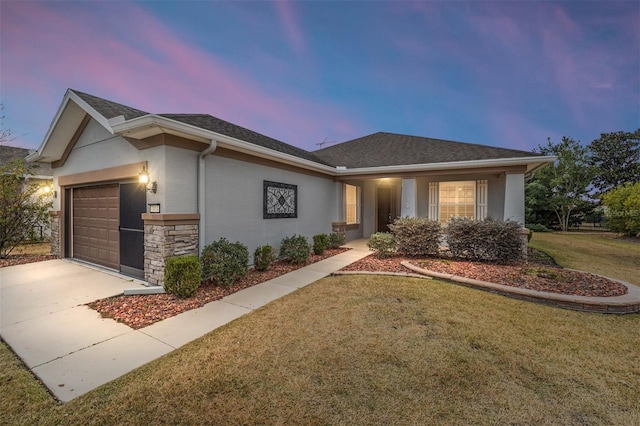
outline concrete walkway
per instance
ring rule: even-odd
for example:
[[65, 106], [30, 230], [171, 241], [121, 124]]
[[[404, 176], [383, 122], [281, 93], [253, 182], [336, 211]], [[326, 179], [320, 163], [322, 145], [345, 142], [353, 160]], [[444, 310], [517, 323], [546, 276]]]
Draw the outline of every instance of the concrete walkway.
[[[364, 239], [347, 244], [351, 250], [246, 289], [204, 306], [178, 315], [138, 330], [102, 317], [84, 305], [88, 302], [122, 293], [123, 289], [143, 284], [139, 281], [64, 260], [57, 260], [0, 269], [0, 335], [59, 400], [66, 402], [178, 348], [183, 345], [270, 302], [320, 279], [370, 254]], [[57, 278], [56, 286], [46, 286]]]

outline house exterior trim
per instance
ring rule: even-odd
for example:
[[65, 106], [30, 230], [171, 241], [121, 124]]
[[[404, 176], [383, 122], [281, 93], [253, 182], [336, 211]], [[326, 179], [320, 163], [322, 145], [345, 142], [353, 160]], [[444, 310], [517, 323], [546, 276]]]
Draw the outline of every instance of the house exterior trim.
[[136, 178], [144, 166], [147, 167], [147, 162], [138, 162], [125, 165], [90, 171], [58, 177], [58, 185], [62, 187], [90, 183], [96, 183], [121, 180], [126, 179]]
[[162, 225], [187, 225], [198, 224], [200, 220], [200, 214], [196, 213], [168, 213], [164, 214], [160, 213], [143, 213], [142, 218], [145, 224]]
[[138, 139], [130, 137], [123, 137], [127, 141], [137, 149], [142, 150], [158, 146], [166, 145], [199, 152], [200, 152], [207, 148], [208, 145], [203, 144], [203, 143], [172, 134], [162, 133], [142, 139]]
[[409, 178], [431, 176], [450, 176], [464, 174], [479, 174], [477, 173], [487, 174], [525, 173], [526, 165], [513, 165], [515, 166], [495, 167], [490, 167], [484, 168], [480, 167], [451, 169], [440, 169], [419, 171], [389, 172], [381, 171], [377, 173], [363, 174], [358, 174], [338, 176], [336, 180], [343, 182], [347, 182], [351, 180], [387, 178]]
[[91, 119], [91, 117], [89, 114], [85, 114], [85, 116], [65, 149], [60, 159], [51, 163], [51, 168], [58, 168], [63, 166], [68, 158], [71, 152], [75, 146], [78, 140], [84, 131]]

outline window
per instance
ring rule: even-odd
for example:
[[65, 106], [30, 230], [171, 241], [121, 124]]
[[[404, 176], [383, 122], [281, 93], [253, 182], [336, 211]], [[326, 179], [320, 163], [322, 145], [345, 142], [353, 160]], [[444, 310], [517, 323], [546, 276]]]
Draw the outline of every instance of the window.
[[487, 193], [488, 185], [486, 180], [479, 181], [437, 182], [431, 182], [429, 188], [429, 217], [436, 220], [439, 220], [441, 224], [446, 224], [453, 217], [463, 217], [473, 219], [485, 219], [487, 211]]
[[361, 197], [360, 188], [352, 185], [344, 184], [345, 214], [345, 220], [347, 225], [360, 224], [360, 213]]

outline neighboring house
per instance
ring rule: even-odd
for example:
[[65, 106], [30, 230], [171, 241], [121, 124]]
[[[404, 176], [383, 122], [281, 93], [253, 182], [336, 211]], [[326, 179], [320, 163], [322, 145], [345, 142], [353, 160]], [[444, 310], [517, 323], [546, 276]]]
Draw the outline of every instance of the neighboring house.
[[[36, 194], [43, 196], [51, 196], [53, 173], [52, 174], [51, 164], [36, 162], [32, 171], [34, 173], [24, 177], [24, 184], [34, 184], [41, 187]], [[16, 159], [25, 159], [31, 152], [27, 149], [4, 145], [0, 145], [0, 166], [3, 166]], [[34, 227], [33, 232], [29, 234], [29, 238], [40, 239], [50, 238], [50, 227], [48, 222]], [[44, 192], [48, 189], [49, 193]]]
[[[251, 253], [260, 244], [278, 245], [283, 237], [298, 234], [308, 237], [334, 230], [345, 232], [348, 240], [371, 236], [373, 232], [386, 230], [389, 223], [398, 216], [428, 217], [445, 223], [452, 216], [524, 221], [524, 176], [554, 159], [524, 151], [380, 132], [316, 151], [309, 152], [205, 114], [152, 114], [73, 90], [68, 90], [41, 147], [27, 159], [51, 164], [58, 195], [52, 213], [53, 249], [58, 255], [95, 263], [147, 280], [151, 285], [162, 285], [166, 257], [198, 252], [207, 244], [222, 237], [245, 244]], [[138, 189], [141, 174], [151, 179], [146, 191]]]

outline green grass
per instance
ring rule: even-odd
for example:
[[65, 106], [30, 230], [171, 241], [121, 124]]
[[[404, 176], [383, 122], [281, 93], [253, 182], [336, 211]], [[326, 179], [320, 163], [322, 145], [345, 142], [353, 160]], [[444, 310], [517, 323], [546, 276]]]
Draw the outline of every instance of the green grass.
[[[166, 356], [62, 406], [57, 403], [3, 343], [0, 347], [0, 424], [205, 424], [568, 424], [640, 424], [640, 315], [616, 316], [571, 312], [514, 300], [434, 280], [352, 276], [324, 279], [238, 320]], [[551, 255], [563, 266], [586, 270], [638, 283], [637, 266], [640, 262], [640, 244], [609, 237], [580, 234], [536, 234], [530, 245]]]
[[4, 345], [0, 350], [0, 422], [7, 424], [428, 424], [640, 424], [640, 315], [616, 316], [575, 312], [527, 303], [439, 281], [375, 276], [343, 276], [326, 278], [235, 321], [155, 361], [66, 404], [58, 406], [30, 374], [20, 367]]
[[543, 233], [535, 233], [530, 243], [531, 247], [542, 251], [552, 256], [561, 266], [595, 273], [618, 279], [635, 284], [640, 285], [640, 241], [634, 241], [615, 237], [615, 234], [553, 233]]

